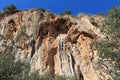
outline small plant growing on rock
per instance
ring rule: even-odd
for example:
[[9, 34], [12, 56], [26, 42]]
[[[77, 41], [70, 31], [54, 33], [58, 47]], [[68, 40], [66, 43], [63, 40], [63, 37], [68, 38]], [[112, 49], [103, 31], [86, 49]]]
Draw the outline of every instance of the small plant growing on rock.
[[66, 10], [60, 15], [71, 15], [71, 11], [70, 10]]
[[10, 5], [9, 5], [3, 8], [3, 12], [4, 11], [8, 13], [13, 14], [19, 11], [16, 7], [16, 6], [12, 4]]
[[45, 12], [47, 11], [43, 8], [38, 8], [39, 11]]

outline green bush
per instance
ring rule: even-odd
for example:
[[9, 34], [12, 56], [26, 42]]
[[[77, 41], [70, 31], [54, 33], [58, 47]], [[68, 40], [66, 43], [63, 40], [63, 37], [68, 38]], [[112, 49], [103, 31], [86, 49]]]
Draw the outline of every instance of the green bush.
[[15, 59], [13, 55], [11, 54], [3, 54], [5, 55], [1, 55], [0, 58], [0, 80], [40, 80], [40, 75], [39, 77], [38, 73], [33, 73], [30, 75], [29, 76], [30, 68], [30, 64], [28, 63], [23, 62], [19, 61], [15, 62]]
[[39, 11], [45, 12], [47, 11], [43, 8], [38, 8]]
[[66, 10], [60, 15], [71, 15], [71, 11], [70, 10]]
[[4, 11], [8, 13], [13, 14], [19, 11], [16, 7], [16, 6], [12, 4], [10, 5], [9, 5], [3, 8], [3, 12]]
[[14, 62], [14, 58], [13, 55], [9, 54], [4, 54], [6, 55], [2, 55], [0, 58], [0, 80], [14, 80], [15, 77], [22, 76], [23, 67], [20, 66], [23, 66], [23, 63], [22, 63], [18, 61], [19, 62]]

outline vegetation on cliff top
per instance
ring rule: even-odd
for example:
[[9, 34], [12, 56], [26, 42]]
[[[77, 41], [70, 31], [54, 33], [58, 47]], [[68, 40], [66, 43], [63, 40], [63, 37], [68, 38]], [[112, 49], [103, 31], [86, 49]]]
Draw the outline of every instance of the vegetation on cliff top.
[[9, 13], [9, 14], [13, 14], [19, 11], [16, 7], [17, 6], [15, 6], [12, 4], [3, 8], [3, 11]]

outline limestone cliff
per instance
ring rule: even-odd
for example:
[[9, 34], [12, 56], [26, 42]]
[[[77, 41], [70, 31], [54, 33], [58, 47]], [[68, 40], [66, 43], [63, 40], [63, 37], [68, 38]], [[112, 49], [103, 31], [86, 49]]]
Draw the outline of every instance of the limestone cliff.
[[[97, 16], [93, 16], [82, 14], [79, 15], [75, 17], [70, 16], [66, 15], [62, 16], [61, 15], [53, 14], [49, 12], [44, 12], [32, 9], [30, 10], [25, 11], [21, 12], [18, 12], [12, 15], [10, 15], [6, 17], [2, 17], [0, 20], [0, 32], [1, 36], [0, 41], [0, 52], [3, 52], [2, 53], [7, 50], [12, 51], [14, 55], [15, 53], [16, 60], [29, 61], [31, 65], [31, 73], [35, 71], [35, 70], [39, 70], [39, 74], [41, 75], [46, 73], [60, 75], [70, 77], [74, 76], [78, 78], [82, 77], [86, 80], [100, 80], [99, 77], [100, 70], [97, 70], [94, 65], [96, 61], [97, 63], [98, 56], [97, 51], [92, 49], [91, 42], [94, 40], [101, 40], [105, 38], [106, 37], [102, 34], [100, 29], [103, 25], [105, 17], [99, 15]], [[108, 76], [103, 78], [103, 80], [112, 80], [110, 76], [108, 75]], [[2, 47], [4, 45], [8, 47]], [[94, 20], [94, 23], [91, 21]], [[5, 39], [2, 38], [4, 37]], [[103, 74], [106, 75], [108, 74]]]

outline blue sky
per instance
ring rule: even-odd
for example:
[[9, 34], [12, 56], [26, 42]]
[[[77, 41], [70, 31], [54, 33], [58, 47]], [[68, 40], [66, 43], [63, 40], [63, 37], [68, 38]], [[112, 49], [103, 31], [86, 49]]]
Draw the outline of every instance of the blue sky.
[[44, 8], [50, 10], [52, 12], [57, 13], [61, 13], [65, 10], [71, 10], [73, 15], [75, 15], [82, 12], [84, 13], [95, 14], [100, 13], [98, 12], [104, 13], [110, 9], [110, 8], [119, 4], [118, 0], [0, 0], [0, 12], [3, 8], [4, 7], [10, 4], [14, 4], [18, 9], [22, 10], [32, 8]]

